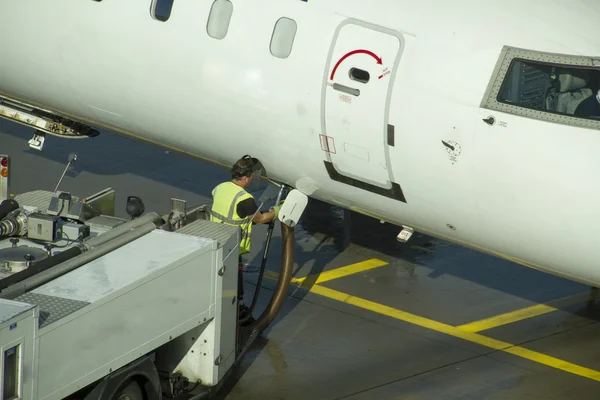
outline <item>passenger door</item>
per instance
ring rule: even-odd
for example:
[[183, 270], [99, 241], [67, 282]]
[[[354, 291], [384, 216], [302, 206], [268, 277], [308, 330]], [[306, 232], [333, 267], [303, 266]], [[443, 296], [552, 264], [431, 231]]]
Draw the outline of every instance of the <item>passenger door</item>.
[[388, 125], [389, 105], [393, 80], [403, 44], [400, 34], [392, 31], [356, 20], [346, 20], [338, 28], [334, 36], [329, 55], [324, 86], [321, 145], [325, 153], [325, 163], [331, 177], [336, 180], [403, 200], [399, 187], [393, 183], [388, 147], [394, 145], [394, 127]]

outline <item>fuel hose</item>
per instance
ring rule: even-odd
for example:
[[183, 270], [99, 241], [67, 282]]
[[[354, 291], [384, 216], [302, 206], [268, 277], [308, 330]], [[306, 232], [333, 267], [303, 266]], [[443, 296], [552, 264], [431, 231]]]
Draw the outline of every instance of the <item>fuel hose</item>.
[[276, 317], [286, 299], [292, 276], [294, 261], [295, 233], [294, 229], [280, 222], [282, 235], [282, 258], [279, 276], [277, 282], [276, 287], [270, 300], [267, 306], [263, 312], [251, 326], [259, 332], [263, 332], [273, 321]]

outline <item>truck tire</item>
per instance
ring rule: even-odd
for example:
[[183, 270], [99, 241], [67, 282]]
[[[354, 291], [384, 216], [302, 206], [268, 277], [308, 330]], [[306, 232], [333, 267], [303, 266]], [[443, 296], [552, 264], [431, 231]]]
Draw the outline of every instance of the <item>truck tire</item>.
[[115, 395], [114, 400], [144, 400], [143, 393], [138, 383], [133, 380], [131, 380], [125, 384], [122, 390]]

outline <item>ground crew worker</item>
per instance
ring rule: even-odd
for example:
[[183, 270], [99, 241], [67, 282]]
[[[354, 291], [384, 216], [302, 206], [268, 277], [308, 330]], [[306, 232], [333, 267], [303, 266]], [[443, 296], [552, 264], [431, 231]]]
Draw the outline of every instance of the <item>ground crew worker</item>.
[[238, 296], [241, 314], [249, 308], [243, 304], [243, 298], [242, 255], [250, 252], [252, 224], [261, 224], [268, 223], [276, 219], [281, 206], [277, 205], [264, 213], [260, 212], [253, 196], [245, 190], [252, 181], [255, 170], [255, 162], [250, 155], [246, 155], [237, 161], [231, 168], [232, 180], [220, 184], [212, 190], [213, 202], [210, 212], [211, 221], [223, 223], [241, 227], [241, 233], [238, 272]]

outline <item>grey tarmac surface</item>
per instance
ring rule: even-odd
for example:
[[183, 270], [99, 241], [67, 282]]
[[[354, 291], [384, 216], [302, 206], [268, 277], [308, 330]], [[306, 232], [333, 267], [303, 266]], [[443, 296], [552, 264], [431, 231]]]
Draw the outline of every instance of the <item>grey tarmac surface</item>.
[[[310, 277], [292, 284], [289, 297], [277, 319], [249, 351], [218, 398], [226, 400], [250, 399], [420, 399], [595, 399], [600, 388], [600, 331], [598, 306], [586, 304], [587, 287], [423, 235], [415, 235], [406, 245], [396, 242], [397, 228], [311, 199], [301, 224], [296, 227], [295, 278]], [[125, 198], [130, 195], [140, 195], [148, 211], [167, 212], [171, 196], [187, 200], [189, 206], [210, 202], [210, 192], [217, 183], [230, 178], [227, 170], [145, 143], [104, 132], [97, 139], [65, 140], [49, 137], [42, 153], [26, 146], [32, 130], [1, 120], [0, 125], [0, 152], [12, 156], [12, 193], [41, 189], [53, 190], [63, 170], [69, 153], [77, 152], [78, 160], [59, 188], [84, 197], [110, 186], [117, 191], [118, 215], [125, 216]], [[244, 261], [248, 264], [245, 275], [246, 299], [252, 298], [267, 227], [258, 225], [253, 231], [253, 251]], [[258, 309], [262, 309], [273, 289], [280, 255], [280, 229], [276, 227], [269, 256], [269, 278], [263, 282]], [[559, 303], [557, 311], [540, 305], [582, 293], [580, 300]], [[365, 266], [374, 262], [383, 265], [365, 270]], [[343, 274], [346, 266], [356, 264], [353, 271]], [[469, 324], [489, 318], [488, 322]]]

